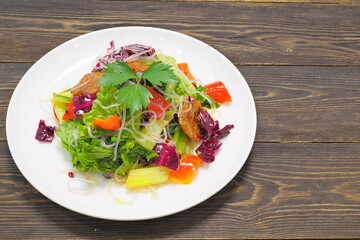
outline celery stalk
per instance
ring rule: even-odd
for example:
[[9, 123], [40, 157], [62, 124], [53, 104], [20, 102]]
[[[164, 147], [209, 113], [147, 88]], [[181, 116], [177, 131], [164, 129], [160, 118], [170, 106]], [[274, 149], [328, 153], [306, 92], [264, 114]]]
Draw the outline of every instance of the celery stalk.
[[126, 183], [126, 187], [127, 189], [131, 189], [153, 185], [164, 183], [168, 181], [168, 177], [171, 170], [165, 167], [160, 166], [156, 166], [156, 167], [134, 169], [129, 172]]
[[187, 141], [188, 137], [187, 136], [180, 127], [174, 134], [173, 139], [175, 143], [176, 148], [177, 150], [180, 155], [184, 153], [185, 151]]

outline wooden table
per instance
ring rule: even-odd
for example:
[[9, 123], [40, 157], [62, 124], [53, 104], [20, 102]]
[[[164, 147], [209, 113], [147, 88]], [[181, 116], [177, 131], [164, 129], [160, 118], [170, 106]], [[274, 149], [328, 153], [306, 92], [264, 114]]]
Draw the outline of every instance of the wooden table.
[[[0, 5], [0, 67], [1, 71], [0, 96], [0, 239], [25, 239], [90, 238], [103, 239], [128, 238], [145, 239], [153, 238], [164, 239], [214, 239], [263, 238], [267, 239], [288, 238], [360, 238], [360, 0], [296, 0], [291, 3], [286, 0], [198, 1], [20, 1], [1, 0]], [[206, 201], [184, 212], [158, 219], [134, 222], [121, 222], [96, 219], [72, 212], [48, 200], [29, 184], [18, 170], [9, 152], [5, 131], [6, 110], [12, 93], [24, 73], [42, 56], [57, 45], [82, 34], [105, 28], [138, 25], [164, 28], [181, 32], [199, 39], [219, 50], [236, 65], [248, 82], [256, 101], [258, 117], [258, 126], [256, 140], [251, 154], [242, 170], [224, 189]]]

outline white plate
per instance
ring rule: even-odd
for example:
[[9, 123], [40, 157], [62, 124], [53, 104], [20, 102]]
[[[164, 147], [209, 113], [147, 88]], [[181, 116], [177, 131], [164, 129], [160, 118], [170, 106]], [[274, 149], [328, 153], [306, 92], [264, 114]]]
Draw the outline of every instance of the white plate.
[[[48, 53], [30, 68], [20, 81], [14, 92], [9, 105], [6, 123], [6, 129], [8, 142], [11, 153], [16, 164], [27, 180], [40, 192], [51, 200], [62, 206], [79, 213], [99, 218], [114, 220], [140, 220], [156, 218], [180, 212], [204, 201], [222, 189], [238, 172], [245, 162], [251, 150], [254, 141], [256, 129], [256, 113], [254, 101], [250, 90], [243, 76], [229, 60], [216, 50], [203, 42], [183, 34], [163, 29], [144, 27], [119, 27], [107, 29], [86, 34], [73, 39], [57, 47]], [[39, 120], [43, 119], [49, 124], [54, 123], [49, 100], [54, 92], [59, 92], [73, 86], [85, 74], [91, 71], [94, 60], [108, 48], [111, 40], [115, 41], [116, 48], [127, 44], [138, 43], [152, 46], [165, 54], [176, 58], [178, 62], [188, 62], [192, 73], [204, 83], [208, 83], [218, 80], [223, 81], [232, 96], [233, 102], [220, 107], [218, 119], [221, 126], [228, 124], [236, 125], [230, 135], [222, 140], [223, 145], [217, 154], [215, 162], [203, 166], [198, 173], [194, 181], [189, 185], [168, 184], [158, 188], [156, 199], [151, 193], [129, 193], [118, 187], [111, 188], [114, 195], [122, 201], [133, 201], [132, 204], [119, 204], [110, 196], [104, 180], [94, 188], [93, 192], [87, 195], [76, 195], [68, 190], [69, 179], [67, 172], [72, 168], [69, 154], [63, 149], [57, 140], [50, 143], [41, 143], [34, 139]]]

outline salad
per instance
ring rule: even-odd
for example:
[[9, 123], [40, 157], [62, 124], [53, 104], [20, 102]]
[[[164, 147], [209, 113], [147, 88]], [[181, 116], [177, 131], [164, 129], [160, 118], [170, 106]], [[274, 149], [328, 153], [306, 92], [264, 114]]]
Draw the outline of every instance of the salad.
[[[59, 124], [58, 128], [47, 126], [41, 119], [35, 138], [41, 141], [51, 141], [55, 135], [61, 139], [62, 145], [70, 154], [73, 167], [81, 172], [98, 172], [109, 178], [121, 179], [128, 190], [155, 185], [170, 181], [182, 184], [190, 184], [203, 162], [211, 163], [222, 144], [220, 139], [230, 134], [233, 125], [227, 125], [221, 128], [219, 122], [212, 117], [210, 113], [225, 103], [231, 102], [231, 96], [223, 83], [219, 81], [204, 85], [191, 74], [187, 63], [177, 63], [175, 59], [156, 50], [152, 47], [139, 44], [127, 45], [116, 49], [113, 40], [106, 54], [98, 59], [92, 71], [84, 75], [76, 85], [59, 93], [53, 93], [52, 102], [55, 117]], [[74, 177], [74, 172], [69, 172], [69, 177]]]

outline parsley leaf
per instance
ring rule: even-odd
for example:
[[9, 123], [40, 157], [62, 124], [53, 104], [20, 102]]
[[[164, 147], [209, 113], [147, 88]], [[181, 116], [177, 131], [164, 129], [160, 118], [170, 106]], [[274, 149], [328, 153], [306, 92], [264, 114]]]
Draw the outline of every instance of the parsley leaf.
[[103, 64], [108, 68], [102, 71], [104, 73], [101, 77], [97, 84], [104, 86], [119, 85], [125, 83], [130, 79], [137, 79], [137, 84], [130, 84], [126, 85], [119, 89], [118, 98], [118, 103], [125, 103], [132, 113], [142, 108], [146, 108], [150, 102], [149, 98], [153, 96], [144, 86], [140, 85], [140, 80], [145, 79], [155, 85], [161, 86], [163, 83], [167, 83], [178, 82], [179, 80], [171, 68], [172, 66], [163, 63], [159, 61], [157, 62], [145, 61], [143, 62], [150, 65], [143, 73], [140, 77], [124, 62], [116, 61], [112, 63]]
[[108, 68], [102, 71], [104, 72], [104, 73], [101, 78], [97, 84], [98, 85], [107, 86], [112, 85], [116, 85], [121, 84], [132, 78], [139, 78], [136, 74], [126, 63], [116, 60], [116, 62], [105, 64], [104, 65]]
[[160, 86], [162, 85], [162, 81], [164, 83], [178, 82], [179, 81], [175, 74], [174, 74], [172, 69], [169, 69], [173, 66], [165, 64], [159, 61], [151, 64], [149, 68], [145, 70], [141, 76], [141, 78], [147, 79], [149, 81], [153, 84]]
[[143, 86], [138, 84], [134, 84], [136, 85], [127, 85], [123, 87], [119, 90], [118, 99], [117, 98], [118, 103], [125, 103], [128, 108], [130, 109], [131, 113], [133, 113], [139, 109], [143, 107], [147, 107], [150, 101], [149, 97], [152, 97], [151, 93]]

